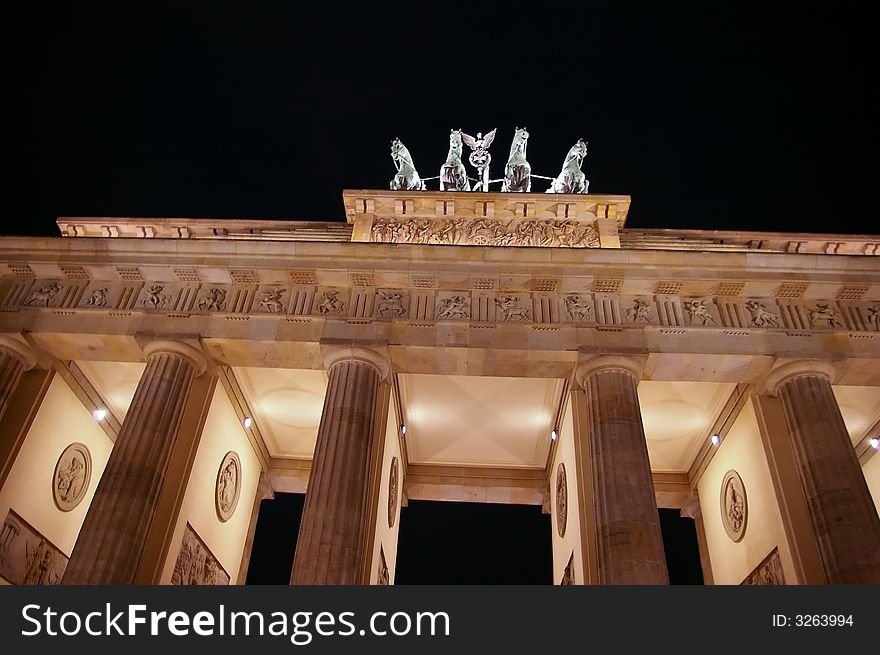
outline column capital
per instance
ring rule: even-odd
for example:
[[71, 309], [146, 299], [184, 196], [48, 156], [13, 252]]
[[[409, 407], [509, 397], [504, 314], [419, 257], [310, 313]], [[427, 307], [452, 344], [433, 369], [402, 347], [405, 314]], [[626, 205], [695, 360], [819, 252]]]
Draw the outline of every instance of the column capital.
[[8, 352], [20, 360], [25, 371], [29, 370], [35, 366], [37, 362], [37, 358], [35, 354], [28, 344], [9, 335], [4, 334], [0, 334], [0, 350]]
[[343, 362], [358, 362], [368, 364], [377, 370], [382, 382], [390, 376], [391, 368], [388, 353], [386, 347], [366, 346], [351, 344], [331, 344], [323, 343], [321, 347], [325, 367], [328, 372], [335, 364]]
[[264, 471], [260, 476], [256, 492], [256, 496], [258, 500], [275, 499], [275, 491]]
[[196, 369], [196, 377], [202, 375], [207, 368], [208, 361], [205, 355], [191, 345], [179, 341], [171, 340], [164, 340], [160, 339], [149, 342], [143, 349], [144, 356], [148, 359], [155, 354], [173, 354], [187, 359]]
[[645, 365], [640, 359], [621, 355], [603, 355], [592, 357], [581, 355], [578, 360], [575, 371], [575, 380], [583, 387], [587, 377], [605, 370], [616, 370], [628, 373], [634, 377], [637, 383], [640, 379]]
[[699, 496], [696, 488], [694, 488], [685, 500], [684, 500], [680, 509], [680, 516], [694, 519], [695, 521], [701, 514], [701, 508]]
[[775, 396], [780, 385], [787, 380], [800, 376], [817, 376], [826, 378], [830, 382], [834, 380], [835, 371], [829, 360], [796, 360], [777, 366], [771, 370], [765, 379], [765, 387], [770, 394]]

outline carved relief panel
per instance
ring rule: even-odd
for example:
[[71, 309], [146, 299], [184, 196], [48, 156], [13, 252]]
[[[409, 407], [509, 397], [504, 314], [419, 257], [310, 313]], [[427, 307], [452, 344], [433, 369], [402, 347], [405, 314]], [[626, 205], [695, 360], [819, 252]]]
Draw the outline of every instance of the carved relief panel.
[[573, 558], [573, 553], [572, 553], [565, 568], [560, 582], [560, 586], [570, 586], [575, 585], [574, 563]]
[[398, 289], [377, 289], [374, 302], [374, 316], [378, 318], [395, 319], [406, 318], [409, 304], [409, 292]]
[[695, 298], [681, 298], [681, 303], [685, 320], [683, 324], [690, 326], [715, 327], [722, 325], [722, 322], [716, 306], [710, 298], [701, 297]]
[[221, 522], [226, 522], [233, 514], [237, 506], [241, 487], [241, 464], [238, 454], [230, 450], [224, 457], [219, 468], [215, 485], [215, 504], [218, 517]]
[[319, 287], [314, 297], [312, 313], [327, 316], [341, 316], [346, 315], [349, 298], [349, 289], [343, 288], [335, 288]]
[[471, 320], [471, 293], [466, 291], [459, 292], [439, 291], [436, 297], [436, 304], [434, 316], [435, 320]]
[[187, 523], [170, 582], [175, 585], [228, 585], [230, 581], [229, 576], [216, 558], [189, 523]]
[[778, 552], [778, 548], [774, 547], [770, 554], [743, 580], [742, 585], [784, 585], [786, 584], [781, 562]]
[[557, 473], [555, 489], [557, 516], [557, 527], [559, 536], [564, 537], [567, 525], [568, 500], [567, 491], [566, 469], [564, 463], [560, 463], [557, 469]]
[[57, 507], [64, 512], [70, 511], [79, 505], [86, 493], [90, 481], [92, 465], [90, 453], [87, 447], [81, 443], [72, 443], [63, 451], [56, 464], [53, 476], [53, 497]]
[[59, 585], [69, 562], [67, 556], [10, 508], [0, 530], [0, 576], [11, 584], [22, 585]]
[[389, 529], [393, 527], [396, 519], [399, 491], [399, 468], [397, 458], [393, 456], [389, 473], [388, 498], [388, 523]]
[[253, 311], [257, 313], [280, 314], [286, 313], [287, 304], [290, 299], [289, 287], [282, 285], [261, 285], [256, 291]]
[[727, 534], [732, 541], [738, 542], [743, 539], [747, 525], [748, 513], [747, 497], [743, 481], [737, 472], [731, 469], [724, 475], [721, 486], [720, 503], [722, 522]]
[[562, 313], [564, 320], [574, 323], [592, 323], [597, 321], [592, 295], [588, 293], [574, 293], [564, 295], [561, 303], [564, 309]]

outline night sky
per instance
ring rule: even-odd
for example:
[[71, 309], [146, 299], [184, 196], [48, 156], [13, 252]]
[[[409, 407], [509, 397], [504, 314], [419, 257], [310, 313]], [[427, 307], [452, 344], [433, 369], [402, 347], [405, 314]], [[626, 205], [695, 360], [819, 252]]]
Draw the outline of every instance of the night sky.
[[868, 204], [876, 166], [865, 164], [877, 149], [877, 85], [871, 62], [876, 39], [866, 11], [848, 3], [698, 2], [655, 3], [593, 2], [531, 4], [527, 10], [510, 3], [368, 3], [352, 8], [335, 3], [251, 2], [48, 3], [29, 1], [3, 7], [3, 124], [7, 166], [3, 232], [10, 234], [58, 234], [54, 222], [58, 215], [192, 217], [343, 220], [343, 188], [386, 188], [395, 171], [389, 152], [390, 140], [399, 136], [409, 148], [422, 177], [435, 176], [445, 158], [451, 127], [474, 134], [498, 127], [493, 178], [500, 175], [514, 127], [526, 125], [530, 133], [528, 155], [534, 173], [555, 176], [569, 147], [580, 137], [590, 142], [584, 167], [592, 192], [632, 195], [630, 227], [877, 232]]
[[[743, 2], [652, 3], [598, 2], [514, 4], [365, 3], [355, 8], [338, 3], [250, 2], [48, 3], [29, 1], [4, 6], [2, 22], [4, 183], [3, 234], [56, 235], [55, 218], [64, 215], [344, 220], [341, 193], [345, 188], [386, 188], [395, 171], [388, 148], [396, 136], [409, 147], [421, 176], [434, 177], [445, 159], [451, 127], [473, 134], [497, 128], [492, 176], [500, 175], [515, 126], [529, 128], [528, 158], [534, 173], [555, 176], [569, 147], [580, 137], [590, 142], [584, 169], [593, 193], [631, 194], [630, 227], [878, 233], [872, 206], [876, 166], [867, 164], [878, 146], [874, 21], [867, 18], [870, 4]], [[514, 582], [546, 574], [549, 531], [530, 552], [531, 537], [506, 543], [510, 557], [539, 567]], [[548, 517], [521, 515], [515, 523], [531, 535]], [[497, 507], [494, 519], [460, 514], [456, 520], [501, 523], [511, 508]], [[418, 512], [415, 502], [402, 514], [402, 541]], [[437, 511], [494, 511], [462, 505]], [[407, 568], [400, 571], [414, 581], [427, 579]]]

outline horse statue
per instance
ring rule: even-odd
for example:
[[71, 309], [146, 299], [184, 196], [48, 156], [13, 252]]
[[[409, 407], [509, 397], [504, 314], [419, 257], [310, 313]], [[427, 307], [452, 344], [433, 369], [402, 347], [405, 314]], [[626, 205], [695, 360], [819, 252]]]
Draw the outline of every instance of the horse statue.
[[397, 137], [392, 141], [391, 150], [391, 155], [398, 172], [390, 183], [390, 190], [425, 190], [425, 186], [418, 174], [416, 170], [411, 156], [408, 150]]
[[547, 193], [584, 194], [588, 193], [588, 181], [581, 169], [582, 162], [587, 153], [587, 144], [580, 138], [577, 143], [569, 150], [563, 164], [561, 173], [552, 181]]
[[462, 131], [460, 130], [451, 130], [450, 139], [450, 146], [446, 161], [441, 167], [440, 172], [440, 190], [465, 191], [470, 191], [470, 185], [465, 168], [461, 160], [463, 147], [462, 146]]
[[502, 192], [529, 192], [531, 183], [530, 173], [531, 169], [530, 165], [526, 159], [526, 151], [528, 135], [526, 128], [516, 128], [514, 138], [511, 146], [509, 158], [505, 167], [504, 179], [502, 185]]

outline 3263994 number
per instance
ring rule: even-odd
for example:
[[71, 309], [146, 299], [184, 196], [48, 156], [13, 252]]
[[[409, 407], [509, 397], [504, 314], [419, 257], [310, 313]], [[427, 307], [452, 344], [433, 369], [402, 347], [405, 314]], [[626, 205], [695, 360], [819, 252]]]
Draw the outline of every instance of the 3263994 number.
[[849, 626], [853, 626], [853, 619], [852, 615], [802, 614], [796, 614], [793, 622], [796, 627], [828, 627]]

